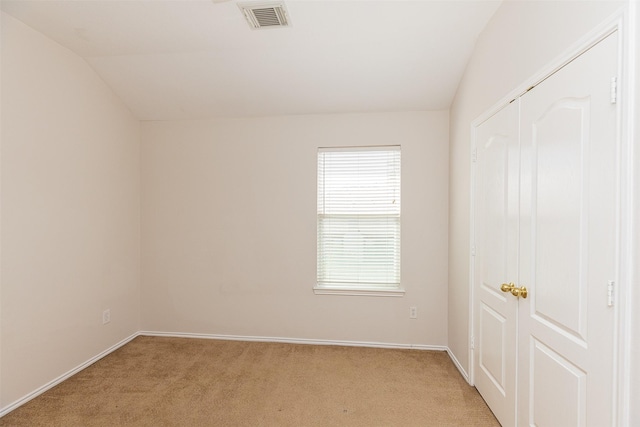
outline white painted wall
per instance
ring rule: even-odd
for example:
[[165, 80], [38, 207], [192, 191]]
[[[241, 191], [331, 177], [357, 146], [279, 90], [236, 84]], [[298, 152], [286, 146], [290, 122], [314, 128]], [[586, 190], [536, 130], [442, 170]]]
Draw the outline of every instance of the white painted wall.
[[468, 327], [469, 323], [469, 257], [470, 237], [469, 233], [470, 213], [470, 125], [472, 121], [565, 52], [582, 37], [626, 4], [628, 2], [604, 1], [529, 1], [507, 0], [498, 10], [478, 40], [474, 53], [459, 87], [451, 109], [450, 142], [450, 215], [449, 246], [449, 347], [465, 369], [469, 369]]
[[[0, 410], [138, 331], [139, 325], [139, 124], [112, 92], [81, 58], [2, 12], [2, 76], [1, 251], [1, 383]], [[102, 310], [111, 308], [111, 324], [102, 326]]]
[[640, 361], [640, 218], [640, 3], [630, 0], [632, 41], [629, 46], [629, 52], [634, 62], [634, 67], [631, 74], [635, 93], [632, 97], [632, 119], [629, 130], [634, 135], [636, 143], [633, 145], [634, 173], [633, 188], [635, 189], [633, 201], [634, 223], [632, 242], [633, 247], [632, 256], [634, 267], [632, 274], [634, 286], [629, 290], [631, 302], [628, 306], [632, 318], [630, 331], [627, 337], [631, 344], [629, 383], [629, 414], [628, 425], [640, 425], [640, 380], [640, 365], [636, 362]]
[[[252, 336], [446, 346], [447, 309], [448, 111], [428, 112], [269, 117], [187, 122], [143, 122], [142, 127], [142, 266], [142, 330]], [[312, 293], [316, 275], [316, 148], [325, 146], [402, 144], [402, 286], [407, 290], [404, 298], [319, 295]], [[418, 319], [409, 320], [409, 306], [418, 306]]]

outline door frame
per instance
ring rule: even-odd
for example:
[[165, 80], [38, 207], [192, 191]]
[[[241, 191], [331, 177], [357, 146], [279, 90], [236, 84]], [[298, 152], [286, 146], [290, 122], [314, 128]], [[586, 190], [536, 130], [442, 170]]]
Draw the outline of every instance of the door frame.
[[470, 385], [475, 385], [474, 338], [477, 326], [475, 320], [475, 242], [476, 152], [477, 128], [485, 121], [516, 99], [614, 32], [618, 31], [618, 66], [617, 133], [619, 174], [618, 179], [617, 215], [619, 220], [618, 270], [620, 283], [616, 284], [614, 293], [615, 303], [614, 363], [615, 367], [613, 401], [614, 425], [629, 425], [632, 416], [631, 411], [632, 379], [626, 374], [632, 371], [632, 347], [638, 338], [631, 335], [637, 331], [632, 330], [633, 309], [640, 310], [632, 292], [632, 285], [639, 277], [634, 277], [635, 270], [633, 261], [640, 255], [640, 242], [634, 241], [635, 226], [640, 228], [640, 218], [635, 218], [634, 204], [640, 204], [639, 196], [633, 194], [634, 180], [640, 179], [640, 155], [633, 150], [634, 137], [640, 133], [640, 129], [636, 129], [634, 120], [637, 113], [634, 97], [636, 84], [640, 85], [640, 81], [634, 81], [636, 63], [635, 50], [640, 37], [640, 6], [629, 0], [626, 5], [571, 46], [566, 51], [536, 74], [529, 78], [474, 120], [470, 126], [470, 202], [469, 301], [468, 348], [469, 366], [468, 381]]

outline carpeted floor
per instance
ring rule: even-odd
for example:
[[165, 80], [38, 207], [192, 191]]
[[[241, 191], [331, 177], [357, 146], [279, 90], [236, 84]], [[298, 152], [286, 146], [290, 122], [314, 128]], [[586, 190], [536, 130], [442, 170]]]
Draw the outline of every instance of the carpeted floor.
[[0, 419], [1, 426], [354, 426], [500, 426], [476, 390], [465, 382], [445, 352], [426, 351], [189, 339], [150, 337], [139, 337], [123, 347], [59, 385]]

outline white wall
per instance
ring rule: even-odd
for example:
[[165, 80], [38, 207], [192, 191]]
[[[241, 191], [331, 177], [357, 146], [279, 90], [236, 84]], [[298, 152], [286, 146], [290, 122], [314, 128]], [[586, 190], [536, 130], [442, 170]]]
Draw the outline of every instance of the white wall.
[[[2, 12], [2, 76], [1, 251], [1, 385], [0, 410], [137, 331], [139, 326], [139, 123], [81, 58]], [[102, 310], [111, 308], [111, 324], [102, 326]]]
[[507, 0], [498, 10], [481, 35], [460, 85], [451, 109], [450, 144], [450, 213], [449, 258], [449, 347], [467, 371], [470, 363], [468, 339], [469, 309], [468, 299], [469, 285], [470, 162], [470, 125], [472, 121], [563, 53], [573, 44], [623, 6], [626, 2], [602, 1], [528, 1]]
[[631, 343], [631, 362], [629, 379], [630, 389], [630, 404], [629, 425], [640, 425], [640, 382], [640, 365], [636, 362], [640, 360], [640, 225], [640, 89], [640, 4], [631, 0], [630, 5], [633, 20], [631, 24], [633, 41], [629, 47], [630, 53], [636, 57], [630, 59], [635, 60], [635, 64], [632, 75], [635, 92], [633, 107], [633, 120], [631, 124], [631, 130], [635, 136], [635, 143], [633, 147], [634, 169], [634, 177], [633, 186], [635, 190], [633, 203], [635, 216], [634, 220], [632, 261], [634, 260], [633, 280], [634, 285], [630, 291], [631, 304], [629, 306], [632, 317], [631, 327], [627, 338]]
[[[144, 122], [142, 126], [142, 246], [143, 260], [142, 293], [143, 330], [155, 331], [430, 345], [446, 346], [447, 298], [448, 111], [430, 112], [273, 117], [187, 122]], [[374, 145], [402, 144], [402, 285], [406, 290], [405, 297], [319, 296], [312, 292], [316, 275], [316, 153], [319, 146]], [[418, 306], [418, 319], [409, 320], [409, 306]]]

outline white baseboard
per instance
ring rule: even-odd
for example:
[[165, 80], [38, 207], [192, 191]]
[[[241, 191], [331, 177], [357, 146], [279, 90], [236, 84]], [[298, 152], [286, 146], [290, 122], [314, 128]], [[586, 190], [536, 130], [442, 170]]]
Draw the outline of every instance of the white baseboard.
[[378, 342], [347, 341], [337, 340], [324, 340], [296, 338], [248, 336], [190, 333], [170, 332], [150, 331], [141, 331], [137, 334], [144, 336], [174, 337], [179, 338], [193, 338], [240, 341], [265, 342], [271, 342], [297, 344], [322, 345], [350, 346], [357, 347], [387, 348], [394, 349], [412, 349], [421, 350], [444, 351], [449, 349], [445, 346], [438, 346], [415, 344], [382, 343]]
[[451, 350], [447, 347], [447, 349], [446, 350], [450, 358], [461, 374], [466, 381], [471, 385], [469, 376]]
[[0, 408], [0, 418], [5, 415], [38, 396], [47, 391], [84, 369], [126, 344], [138, 336], [138, 332], [124, 339], [83, 363], [30, 393], [17, 400], [3, 408]]

